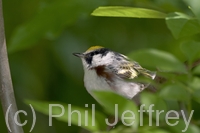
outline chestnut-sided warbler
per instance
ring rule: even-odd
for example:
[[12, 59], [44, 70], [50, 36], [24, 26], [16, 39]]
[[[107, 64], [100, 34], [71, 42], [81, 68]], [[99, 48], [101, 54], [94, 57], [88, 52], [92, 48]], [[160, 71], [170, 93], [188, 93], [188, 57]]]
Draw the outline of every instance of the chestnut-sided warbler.
[[131, 99], [137, 94], [143, 90], [148, 86], [148, 84], [140, 83], [136, 81], [134, 81], [138, 76], [142, 75], [149, 78], [154, 79], [156, 75], [156, 73], [141, 67], [137, 62], [133, 61], [132, 62], [129, 58], [122, 54], [115, 52], [103, 47], [99, 46], [94, 46], [89, 48], [86, 52], [82, 53], [72, 53], [76, 56], [81, 58], [84, 70], [84, 83], [85, 87], [90, 94], [95, 98], [92, 92], [92, 90], [102, 90], [113, 91], [129, 99]]

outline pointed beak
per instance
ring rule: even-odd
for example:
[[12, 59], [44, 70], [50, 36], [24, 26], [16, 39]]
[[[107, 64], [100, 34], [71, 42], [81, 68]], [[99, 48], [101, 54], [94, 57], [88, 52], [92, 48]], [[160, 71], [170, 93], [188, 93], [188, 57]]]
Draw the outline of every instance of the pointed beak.
[[73, 53], [73, 55], [81, 58], [85, 56], [84, 55], [83, 53]]

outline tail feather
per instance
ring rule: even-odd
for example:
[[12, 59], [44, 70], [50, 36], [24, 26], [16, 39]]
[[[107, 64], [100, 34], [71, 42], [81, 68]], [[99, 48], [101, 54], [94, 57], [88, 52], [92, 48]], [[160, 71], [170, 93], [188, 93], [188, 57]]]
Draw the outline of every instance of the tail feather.
[[143, 68], [144, 69], [140, 70], [140, 73], [143, 75], [148, 77], [152, 79], [155, 79], [156, 75], [156, 72], [153, 72]]
[[139, 63], [135, 62], [134, 61], [134, 66], [135, 70], [136, 70], [143, 75], [152, 79], [155, 79], [156, 75], [156, 72], [153, 72], [146, 69], [140, 66]]

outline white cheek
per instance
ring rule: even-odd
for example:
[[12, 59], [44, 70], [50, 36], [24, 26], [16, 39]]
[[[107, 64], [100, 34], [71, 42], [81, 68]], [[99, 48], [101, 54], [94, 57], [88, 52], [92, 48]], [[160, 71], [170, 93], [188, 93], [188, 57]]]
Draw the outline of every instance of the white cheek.
[[94, 66], [98, 66], [102, 64], [102, 60], [101, 55], [95, 55], [93, 56], [92, 65]]
[[86, 63], [85, 59], [81, 59], [82, 61], [82, 62], [84, 69], [86, 69], [90, 66]]
[[95, 55], [94, 54], [93, 61], [92, 62], [93, 66], [97, 66], [111, 64], [113, 61], [114, 54], [112, 53], [107, 53], [107, 55], [102, 57], [102, 55], [101, 54]]

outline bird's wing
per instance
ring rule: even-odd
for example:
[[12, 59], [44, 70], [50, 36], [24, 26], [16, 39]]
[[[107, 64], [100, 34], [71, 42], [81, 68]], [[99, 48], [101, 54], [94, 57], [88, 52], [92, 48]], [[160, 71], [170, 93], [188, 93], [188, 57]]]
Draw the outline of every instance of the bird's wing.
[[139, 76], [139, 75], [143, 75], [147, 77], [149, 77], [153, 79], [154, 79], [155, 75], [156, 75], [155, 72], [152, 72], [146, 69], [141, 67], [137, 62], [129, 60], [126, 56], [119, 54], [121, 55], [116, 57], [118, 58], [114, 58], [112, 64], [109, 64], [107, 68], [113, 73], [119, 77], [123, 79], [133, 79]]
[[136, 69], [140, 69], [140, 65], [137, 63], [131, 61], [125, 56], [121, 54], [119, 54], [115, 57], [117, 58], [113, 58], [113, 62], [110, 63], [112, 64], [108, 64], [106, 68], [108, 72], [114, 73], [114, 74], [120, 78], [125, 79], [133, 79], [139, 75], [140, 74], [138, 70]]
[[116, 74], [117, 75], [122, 78], [129, 79], [133, 79], [139, 75], [139, 71], [136, 71], [138, 70], [134, 68], [134, 64], [129, 62], [125, 62], [121, 64], [117, 67], [115, 72]]

